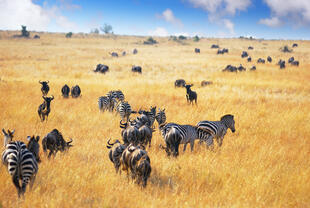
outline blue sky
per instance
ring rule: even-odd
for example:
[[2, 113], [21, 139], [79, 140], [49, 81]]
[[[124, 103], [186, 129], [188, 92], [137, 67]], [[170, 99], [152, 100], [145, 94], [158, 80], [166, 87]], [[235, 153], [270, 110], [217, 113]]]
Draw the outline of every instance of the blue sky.
[[181, 34], [191, 36], [197, 35], [207, 37], [228, 37], [251, 36], [258, 38], [277, 39], [310, 39], [310, 0], [116, 0], [112, 1], [102, 0], [0, 0], [0, 30], [13, 30], [20, 29], [20, 24], [27, 25], [29, 30], [57, 32], [88, 32], [93, 28], [98, 28], [105, 23], [112, 25], [115, 34], [128, 35], [145, 35], [160, 36], [179, 35]]

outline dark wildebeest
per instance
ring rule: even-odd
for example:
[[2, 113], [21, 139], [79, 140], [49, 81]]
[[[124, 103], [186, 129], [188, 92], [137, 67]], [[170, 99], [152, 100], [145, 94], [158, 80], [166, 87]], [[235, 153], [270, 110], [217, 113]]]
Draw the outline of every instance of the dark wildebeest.
[[136, 50], [135, 48], [133, 51], [133, 54], [137, 54], [138, 52], [137, 48]]
[[299, 66], [299, 61], [295, 60], [292, 62], [291, 61], [291, 65], [294, 66]]
[[298, 47], [298, 45], [299, 44], [295, 43], [291, 46], [294, 47]]
[[71, 94], [72, 98], [76, 98], [80, 96], [81, 92], [81, 90], [79, 86], [77, 85], [76, 85], [72, 87], [71, 90]]
[[254, 49], [251, 45], [250, 47], [249, 45], [248, 50], [253, 50]]
[[187, 84], [186, 83], [184, 79], [177, 79], [174, 84], [175, 88], [178, 87], [183, 87]]
[[109, 158], [114, 165], [115, 169], [116, 169], [116, 173], [118, 173], [120, 165], [120, 159], [124, 150], [125, 150], [126, 146], [122, 144], [121, 144], [119, 140], [117, 140], [113, 143], [110, 143], [110, 138], [107, 143], [107, 148], [112, 150], [109, 151]]
[[290, 57], [288, 60], [288, 63], [292, 63], [294, 61], [294, 57]]
[[47, 151], [48, 150], [49, 150], [48, 159], [53, 154], [55, 158], [57, 152], [59, 151], [63, 152], [67, 150], [74, 145], [69, 144], [72, 142], [72, 139], [68, 142], [65, 141], [61, 133], [56, 129], [54, 129], [43, 138], [42, 143], [43, 150], [46, 155]]
[[219, 45], [212, 44], [211, 47], [213, 49], [218, 49], [219, 47]]
[[201, 83], [201, 85], [202, 87], [213, 84], [213, 82], [211, 81], [207, 81], [203, 80]]
[[248, 53], [245, 51], [243, 51], [241, 55], [242, 58], [248, 57]]
[[281, 69], [285, 68], [285, 61], [280, 59], [278, 63], [278, 65], [280, 66], [280, 70]]
[[36, 36], [35, 34], [33, 38], [36, 39], [40, 39], [40, 36], [36, 34]]
[[135, 122], [133, 122], [129, 120], [130, 121], [126, 123], [122, 123], [122, 121], [120, 121], [120, 128], [122, 128], [121, 135], [123, 139], [123, 141], [125, 145], [132, 144], [137, 145], [139, 142], [140, 135], [139, 134], [139, 129], [135, 126]]
[[126, 51], [123, 51], [122, 54], [122, 56], [126, 56]]
[[118, 57], [118, 53], [114, 52], [112, 52], [111, 55], [113, 57]]
[[95, 72], [99, 72], [104, 74], [109, 71], [109, 67], [107, 65], [101, 64], [99, 64], [95, 67], [97, 68], [93, 71]]
[[31, 138], [30, 136], [27, 137], [28, 141], [27, 148], [30, 152], [32, 152], [35, 157], [37, 162], [40, 163], [41, 161], [39, 155], [39, 147], [40, 149], [39, 141], [40, 137], [38, 136], [35, 137], [34, 134]]
[[272, 62], [272, 58], [269, 56], [268, 55], [267, 60], [270, 64]]
[[253, 65], [250, 69], [251, 71], [255, 71], [256, 70], [256, 66]]
[[227, 65], [225, 69], [221, 70], [224, 72], [224, 71], [233, 72], [237, 72], [237, 67], [231, 65]]
[[136, 72], [141, 74], [142, 73], [142, 69], [141, 66], [133, 66], [132, 68], [132, 72]]
[[62, 88], [61, 90], [62, 94], [62, 95], [64, 98], [68, 98], [69, 96], [70, 90], [69, 86], [65, 84]]
[[45, 116], [46, 117], [46, 121], [48, 120], [48, 116], [50, 112], [50, 105], [51, 101], [55, 98], [53, 97], [55, 96], [49, 97], [42, 96], [42, 97], [44, 100], [44, 102], [39, 106], [38, 110], [38, 114], [42, 122], [45, 120]]
[[265, 64], [265, 60], [261, 58], [260, 57], [257, 61], [257, 63], [261, 63]]
[[249, 62], [253, 61], [252, 60], [251, 57], [248, 57], [247, 60]]
[[230, 51], [226, 48], [224, 48], [222, 49], [223, 53], [228, 53]]
[[239, 71], [246, 71], [246, 68], [242, 66], [242, 64], [240, 64], [240, 66], [236, 69]]
[[133, 180], [137, 179], [136, 180], [136, 181], [139, 185], [142, 181], [142, 185], [144, 188], [147, 184], [147, 179], [149, 178], [151, 171], [150, 159], [146, 151], [138, 146], [129, 145], [123, 152], [120, 161], [122, 166], [122, 170], [126, 171], [128, 176], [128, 168], [131, 172], [131, 175]]
[[48, 94], [49, 90], [49, 86], [48, 85], [49, 81], [42, 81], [44, 82], [39, 81], [39, 83], [43, 86], [41, 87], [41, 91], [44, 97], [45, 96]]
[[195, 100], [195, 104], [197, 105], [197, 94], [196, 92], [191, 90], [191, 87], [194, 85], [192, 84], [190, 85], [185, 85], [186, 90], [186, 94], [187, 102], [193, 104], [193, 100]]
[[221, 49], [223, 50], [219, 49], [218, 48], [217, 54], [224, 54], [229, 52], [229, 50], [225, 48]]
[[195, 53], [200, 53], [200, 49], [199, 48], [195, 48]]

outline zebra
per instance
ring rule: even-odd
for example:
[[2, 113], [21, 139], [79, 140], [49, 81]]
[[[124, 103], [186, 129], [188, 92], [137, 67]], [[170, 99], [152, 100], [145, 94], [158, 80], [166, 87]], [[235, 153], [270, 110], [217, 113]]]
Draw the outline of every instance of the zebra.
[[125, 97], [122, 91], [121, 90], [117, 90], [115, 91], [110, 91], [107, 95], [107, 96], [110, 95], [115, 99], [118, 101], [124, 101]]
[[153, 127], [154, 121], [155, 123], [156, 111], [156, 106], [154, 107], [151, 106], [150, 109], [150, 111], [139, 110], [139, 112], [138, 113], [142, 115], [136, 119], [138, 119], [138, 121], [141, 121], [144, 115], [145, 117], [146, 115], [148, 122], [149, 120], [149, 126], [152, 127]]
[[[30, 188], [32, 188], [36, 175], [38, 171], [38, 162], [35, 156], [39, 154], [39, 146], [35, 146], [38, 148], [32, 148], [34, 152], [29, 151], [26, 146], [24, 142], [20, 141], [11, 141], [5, 145], [6, 147], [2, 154], [2, 162], [8, 169], [9, 173], [12, 177], [13, 182], [17, 190], [19, 197], [25, 193], [27, 184], [30, 182]], [[33, 137], [28, 137], [31, 142], [38, 142], [38, 140], [35, 140], [33, 135]], [[19, 180], [22, 180], [22, 186], [20, 186]]]
[[235, 132], [235, 125], [234, 116], [229, 114], [228, 114], [221, 117], [220, 121], [206, 121], [208, 120], [201, 121], [197, 123], [197, 128], [202, 131], [206, 132], [209, 136], [205, 137], [200, 141], [205, 141], [208, 147], [212, 147], [210, 148], [213, 149], [213, 138], [215, 137], [219, 147], [221, 147], [224, 137], [227, 133], [227, 129], [230, 128], [233, 133]]
[[133, 112], [130, 105], [127, 101], [125, 102], [126, 101], [122, 101], [118, 102], [116, 109], [116, 110], [120, 115], [122, 119], [123, 122], [126, 117], [126, 122], [130, 121], [129, 120], [129, 117], [132, 112]]
[[165, 123], [166, 122], [166, 118], [165, 109], [161, 110], [159, 107], [159, 110], [155, 117], [155, 118], [159, 125]]
[[109, 110], [110, 112], [113, 111], [116, 101], [114, 97], [113, 99], [113, 95], [109, 92], [106, 96], [102, 96], [98, 98], [98, 104], [99, 110], [103, 111], [104, 112], [105, 110]]

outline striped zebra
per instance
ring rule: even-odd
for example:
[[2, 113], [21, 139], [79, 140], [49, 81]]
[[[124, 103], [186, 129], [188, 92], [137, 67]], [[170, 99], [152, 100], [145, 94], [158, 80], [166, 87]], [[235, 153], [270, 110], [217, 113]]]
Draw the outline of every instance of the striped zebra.
[[159, 107], [159, 110], [155, 117], [155, 118], [159, 125], [165, 123], [166, 122], [166, 118], [165, 109], [161, 110]]
[[[5, 145], [6, 147], [2, 154], [2, 162], [8, 169], [9, 173], [12, 177], [13, 182], [18, 192], [19, 197], [25, 193], [27, 184], [30, 182], [30, 188], [32, 188], [38, 169], [37, 161], [34, 155], [39, 153], [39, 148], [36, 148], [34, 154], [28, 150], [24, 142], [18, 141], [11, 141]], [[19, 180], [22, 180], [22, 185], [20, 186]]]
[[118, 90], [114, 91], [109, 91], [109, 94], [108, 92], [107, 96], [110, 95], [116, 100], [119, 101], [124, 101], [125, 97], [122, 91], [121, 90]]
[[130, 104], [126, 101], [127, 102], [121, 101], [117, 104], [116, 111], [120, 114], [122, 121], [124, 121], [126, 117], [126, 122], [130, 121], [129, 120], [130, 115], [132, 112], [132, 110]]
[[225, 135], [226, 135], [227, 131], [227, 130], [229, 127], [234, 134], [235, 130], [235, 125], [234, 116], [229, 114], [228, 114], [221, 117], [220, 121], [206, 121], [208, 120], [198, 122], [197, 127], [200, 130], [205, 132], [210, 135], [206, 138], [204, 138], [205, 143], [206, 141], [207, 146], [213, 148], [213, 140], [215, 136], [217, 142], [219, 146], [221, 146]]
[[102, 96], [98, 98], [98, 104], [99, 110], [103, 112], [107, 110], [111, 111], [109, 112], [113, 111], [116, 101], [111, 94], [108, 93], [106, 96]]
[[159, 128], [164, 139], [166, 143], [166, 148], [165, 148], [168, 155], [169, 156], [170, 155], [170, 151], [172, 151], [174, 156], [178, 156], [178, 148], [179, 144], [184, 144], [183, 153], [184, 151], [185, 153], [187, 144], [190, 143], [191, 151], [193, 151], [195, 139], [204, 140], [208, 137], [208, 134], [204, 132], [199, 130], [196, 126], [188, 125], [181, 125], [174, 123], [169, 123], [167, 124], [160, 124]]

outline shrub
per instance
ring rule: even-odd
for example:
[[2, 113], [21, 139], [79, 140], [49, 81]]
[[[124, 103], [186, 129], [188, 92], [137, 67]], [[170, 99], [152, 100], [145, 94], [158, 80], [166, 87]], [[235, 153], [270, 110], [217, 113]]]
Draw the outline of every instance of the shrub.
[[150, 37], [145, 41], [144, 40], [143, 44], [152, 45], [152, 44], [156, 44], [158, 42], [156, 40], [151, 37]]
[[67, 32], [65, 37], [67, 38], [71, 38], [73, 34], [72, 32], [68, 32], [68, 34]]

